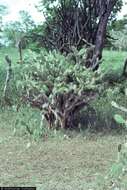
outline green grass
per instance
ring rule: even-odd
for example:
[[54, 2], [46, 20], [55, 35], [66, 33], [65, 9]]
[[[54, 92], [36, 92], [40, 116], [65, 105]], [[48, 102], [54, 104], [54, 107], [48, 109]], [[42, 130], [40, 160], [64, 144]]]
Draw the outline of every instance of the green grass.
[[[123, 67], [124, 61], [126, 57], [127, 59], [127, 53], [125, 52], [108, 50], [104, 50], [103, 53], [103, 62], [101, 67], [106, 70], [107, 69], [113, 69], [118, 70]], [[14, 64], [15, 63], [18, 61], [19, 57], [18, 50], [15, 48], [1, 48], [0, 51], [0, 66], [1, 68], [4, 62], [4, 58], [7, 53], [12, 59]]]
[[9, 55], [9, 56], [13, 61], [13, 63], [17, 63], [15, 62], [18, 61], [18, 55], [19, 57], [18, 52], [16, 48], [1, 48], [0, 51], [0, 68], [4, 63], [5, 62], [4, 59], [5, 55]]
[[127, 52], [115, 51], [104, 50], [103, 53], [103, 62], [101, 66], [101, 67], [104, 71], [108, 71], [110, 72], [111, 70], [119, 73], [120, 72], [122, 71], [125, 59], [127, 58]]

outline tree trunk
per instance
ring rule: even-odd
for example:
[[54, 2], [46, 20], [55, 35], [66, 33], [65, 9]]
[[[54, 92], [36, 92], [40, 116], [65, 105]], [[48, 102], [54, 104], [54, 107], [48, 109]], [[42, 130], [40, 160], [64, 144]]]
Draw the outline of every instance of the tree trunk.
[[19, 55], [19, 61], [21, 65], [23, 62], [22, 49], [22, 41], [21, 39], [18, 43], [18, 47]]
[[99, 61], [102, 57], [102, 53], [104, 46], [104, 42], [106, 35], [106, 30], [108, 22], [109, 17], [117, 1], [118, 0], [109, 0], [108, 4], [105, 4], [105, 6], [103, 6], [103, 8], [100, 14], [100, 18], [99, 20], [98, 27], [96, 35], [95, 43], [95, 47], [93, 55], [91, 62], [91, 66], [93, 71], [97, 70], [99, 66]]

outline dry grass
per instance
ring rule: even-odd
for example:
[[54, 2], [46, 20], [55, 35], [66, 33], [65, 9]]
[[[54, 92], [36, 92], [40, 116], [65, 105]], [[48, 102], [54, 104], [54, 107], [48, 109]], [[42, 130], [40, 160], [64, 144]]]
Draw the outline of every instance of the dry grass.
[[[3, 121], [0, 125], [0, 186], [36, 186], [42, 190], [71, 190], [75, 189], [80, 190], [88, 190], [93, 186], [98, 173], [104, 174], [111, 165], [117, 158], [117, 147], [118, 143], [122, 141], [122, 136], [117, 136], [107, 135], [109, 136], [92, 135], [88, 137], [81, 137], [81, 135], [77, 135], [77, 137], [70, 139], [59, 138], [47, 139], [46, 141], [42, 141], [36, 142], [29, 139], [31, 138], [21, 137], [17, 137], [12, 135], [12, 131], [6, 127], [7, 123], [5, 119], [5, 124]], [[2, 121], [2, 114], [0, 118]], [[12, 125], [11, 121], [9, 125]]]

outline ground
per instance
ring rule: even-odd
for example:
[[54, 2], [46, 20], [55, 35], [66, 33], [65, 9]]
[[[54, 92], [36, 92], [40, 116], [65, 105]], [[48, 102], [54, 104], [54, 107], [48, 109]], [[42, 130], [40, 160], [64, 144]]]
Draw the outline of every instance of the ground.
[[[5, 120], [4, 115], [0, 114], [0, 119], [2, 122], [0, 125], [0, 186], [36, 186], [41, 190], [70, 190], [74, 189], [81, 190], [88, 190], [93, 184], [93, 187], [98, 174], [105, 174], [110, 167], [113, 162], [117, 160], [117, 148], [118, 144], [122, 141], [122, 136], [104, 135], [96, 135], [82, 136], [78, 134], [73, 138], [56, 138], [50, 138], [45, 139], [45, 141], [41, 139], [37, 142], [27, 136], [20, 137], [13, 134], [12, 128], [13, 122]], [[7, 126], [9, 123], [10, 127]]]

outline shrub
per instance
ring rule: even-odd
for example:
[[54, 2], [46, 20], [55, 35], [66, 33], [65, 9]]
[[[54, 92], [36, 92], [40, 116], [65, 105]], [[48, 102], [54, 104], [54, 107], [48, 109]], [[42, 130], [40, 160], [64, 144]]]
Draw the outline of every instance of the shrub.
[[21, 72], [22, 78], [22, 82], [20, 79], [17, 83], [18, 88], [22, 91], [23, 99], [31, 104], [31, 106], [36, 107], [42, 110], [42, 114], [48, 122], [50, 127], [70, 128], [74, 128], [74, 118], [76, 113], [84, 107], [87, 106], [90, 101], [95, 98], [99, 89], [96, 83], [95, 74], [91, 71], [87, 69], [82, 65], [80, 64], [80, 60], [83, 51], [78, 52], [76, 56], [76, 63], [74, 57], [74, 55], [72, 60], [72, 54], [65, 57], [56, 51], [50, 52], [43, 51], [38, 54], [31, 52], [30, 51], [26, 58], [25, 56], [24, 65]]

